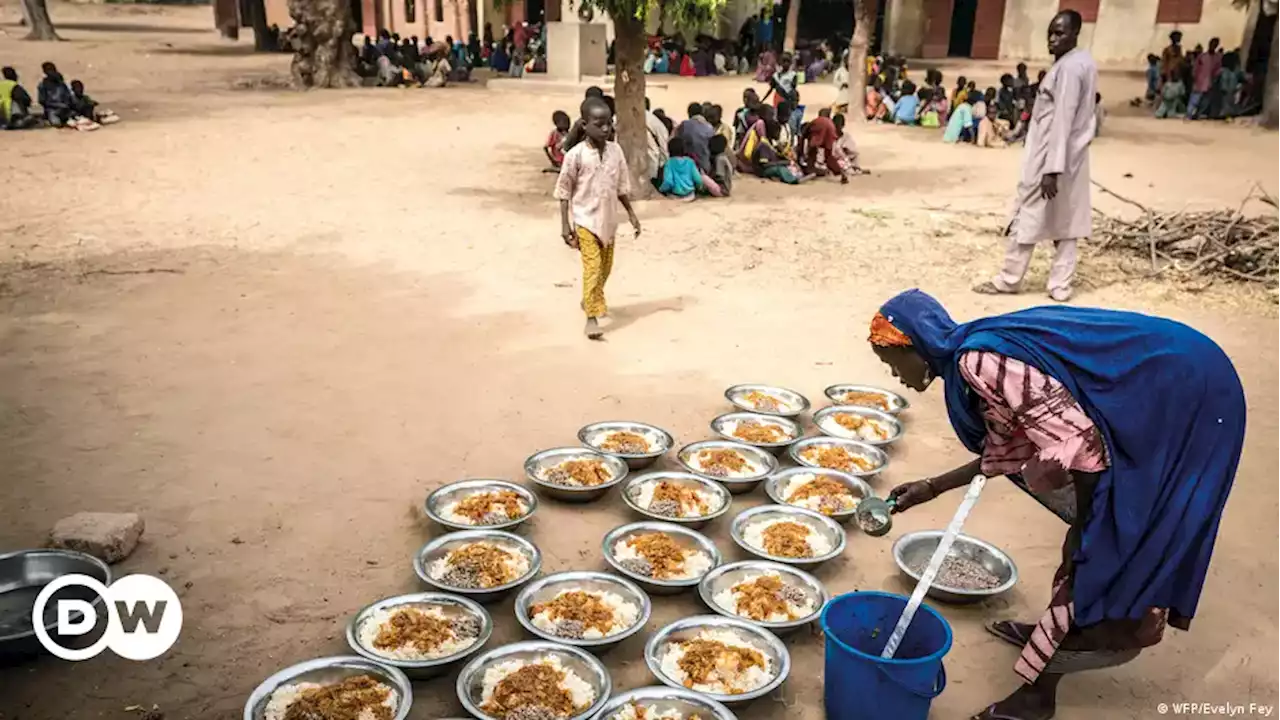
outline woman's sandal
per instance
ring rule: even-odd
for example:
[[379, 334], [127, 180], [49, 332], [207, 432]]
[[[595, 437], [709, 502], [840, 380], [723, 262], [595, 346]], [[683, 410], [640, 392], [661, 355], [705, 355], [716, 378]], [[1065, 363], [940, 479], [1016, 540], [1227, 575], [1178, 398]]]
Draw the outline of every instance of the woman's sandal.
[[997, 712], [994, 703], [981, 712], [972, 717], [971, 720], [1023, 720], [1019, 716], [1011, 715], [1003, 713]]
[[1023, 623], [1007, 620], [993, 622], [984, 626], [985, 631], [1010, 644], [1020, 648], [1024, 647], [1029, 641], [1035, 626], [1028, 623]]
[[974, 286], [973, 285], [972, 291], [979, 294], [988, 295], [998, 295], [1017, 294], [1015, 292], [1002, 290], [989, 281], [987, 281]]

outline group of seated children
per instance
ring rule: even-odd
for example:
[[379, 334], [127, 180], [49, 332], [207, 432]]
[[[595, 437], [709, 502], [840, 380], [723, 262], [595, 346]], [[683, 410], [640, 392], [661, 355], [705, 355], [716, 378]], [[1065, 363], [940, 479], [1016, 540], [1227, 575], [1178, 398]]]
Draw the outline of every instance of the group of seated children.
[[839, 175], [842, 183], [847, 183], [850, 176], [867, 173], [859, 164], [857, 148], [851, 135], [845, 131], [845, 117], [839, 113], [833, 117], [830, 109], [823, 108], [813, 121], [803, 122], [803, 110], [795, 110], [788, 99], [779, 100], [775, 108], [766, 104], [752, 88], [743, 93], [743, 106], [735, 113], [733, 129], [735, 134], [734, 155], [736, 169], [741, 172], [790, 184], [798, 184], [826, 174]]
[[464, 44], [454, 42], [452, 36], [447, 36], [444, 42], [436, 42], [430, 36], [421, 45], [416, 37], [402, 39], [397, 35], [383, 29], [378, 32], [377, 42], [370, 36], [365, 36], [356, 60], [356, 72], [370, 85], [386, 87], [442, 87], [451, 82], [464, 82], [470, 80], [471, 58]]
[[115, 123], [120, 119], [111, 111], [101, 107], [86, 93], [82, 82], [74, 79], [69, 85], [53, 63], [47, 61], [41, 66], [44, 75], [37, 87], [37, 97], [41, 111], [38, 115], [34, 113], [32, 99], [29, 93], [19, 82], [19, 77], [14, 67], [4, 67], [0, 81], [0, 128], [10, 130], [30, 129], [45, 126], [91, 131], [99, 129], [102, 125]]
[[[1216, 119], [1224, 120], [1257, 113], [1261, 106], [1261, 94], [1256, 79], [1242, 68], [1240, 51], [1223, 52], [1218, 38], [1210, 39], [1207, 51], [1200, 44], [1184, 55], [1181, 44], [1182, 32], [1174, 31], [1170, 36], [1170, 43], [1159, 56], [1148, 54], [1147, 61], [1145, 102], [1151, 107], [1156, 118], [1182, 117], [1187, 120]], [[1143, 101], [1135, 98], [1130, 104], [1137, 108]]]

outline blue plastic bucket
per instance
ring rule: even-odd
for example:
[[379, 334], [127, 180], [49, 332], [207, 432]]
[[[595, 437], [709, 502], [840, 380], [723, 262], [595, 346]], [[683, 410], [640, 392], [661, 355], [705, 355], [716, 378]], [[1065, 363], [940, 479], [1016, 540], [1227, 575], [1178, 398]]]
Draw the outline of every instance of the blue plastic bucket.
[[842, 595], [831, 601], [822, 612], [821, 623], [826, 638], [825, 651], [824, 701], [827, 717], [836, 720], [926, 720], [932, 700], [943, 692], [946, 682], [943, 658], [952, 646], [952, 631], [947, 621], [931, 608], [921, 605], [893, 659], [880, 659], [881, 654], [908, 600], [906, 596], [880, 592], [855, 592]]

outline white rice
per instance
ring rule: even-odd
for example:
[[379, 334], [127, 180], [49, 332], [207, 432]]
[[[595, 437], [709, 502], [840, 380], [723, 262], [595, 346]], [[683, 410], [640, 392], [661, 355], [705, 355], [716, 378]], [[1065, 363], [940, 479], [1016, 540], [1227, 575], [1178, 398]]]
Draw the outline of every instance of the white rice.
[[[786, 602], [791, 615], [776, 613], [762, 620], [766, 622], [786, 622], [794, 618], [801, 618], [810, 616], [816, 610], [814, 601], [806, 594], [804, 603]], [[733, 592], [733, 586], [729, 586], [714, 595], [714, 600], [717, 605], [734, 614], [747, 619], [756, 620], [743, 612], [739, 612], [737, 594]], [[758, 573], [746, 575], [735, 585], [749, 583], [765, 576], [773, 577], [786, 585], [788, 579], [777, 573]]]
[[773, 410], [766, 408], [756, 407], [748, 397], [751, 391], [742, 392], [738, 399], [745, 405], [752, 406], [755, 410], [763, 412], [793, 412], [800, 409], [800, 405], [798, 401], [793, 401], [782, 395], [761, 390], [758, 390], [760, 394], [769, 397], [777, 402], [777, 410]]
[[[484, 525], [474, 521], [470, 517], [456, 513], [457, 507], [465, 500], [475, 495], [495, 492], [490, 490], [482, 490], [477, 492], [467, 494], [449, 502], [441, 507], [439, 511], [440, 516], [450, 522], [467, 525]], [[509, 517], [504, 505], [492, 505], [490, 512], [506, 521], [518, 519], [528, 514], [529, 510], [528, 504], [521, 498], [517, 503], [521, 513], [515, 517]]]
[[834, 547], [833, 543], [821, 532], [816, 529], [804, 518], [776, 517], [753, 523], [747, 525], [744, 531], [744, 538], [747, 543], [760, 551], [765, 552], [764, 533], [768, 528], [781, 523], [792, 523], [805, 526], [809, 531], [806, 541], [811, 551], [809, 557], [817, 557], [829, 553]]
[[749, 421], [725, 421], [721, 429], [724, 434], [733, 437], [741, 442], [747, 442], [736, 435], [737, 429], [745, 422], [749, 425], [754, 424], [766, 425], [778, 428], [782, 433], [785, 440], [790, 440], [794, 439], [789, 429], [785, 426], [781, 424], [762, 420], [751, 420]]
[[[664, 580], [685, 580], [699, 578], [707, 573], [712, 567], [712, 560], [707, 554], [699, 550], [687, 548], [682, 566], [684, 573], [660, 578]], [[626, 538], [615, 543], [613, 550], [615, 559], [619, 562], [627, 560], [644, 559], [644, 556], [631, 547]]]
[[[571, 592], [582, 591], [594, 596], [613, 611], [613, 625], [607, 633], [602, 633], [598, 628], [592, 627], [585, 629], [582, 639], [595, 640], [618, 634], [634, 626], [639, 616], [639, 608], [616, 593], [596, 591], [578, 587], [572, 587], [559, 591], [555, 597]], [[557, 623], [549, 611], [545, 610], [532, 617], [533, 625], [554, 636]]]
[[739, 635], [725, 630], [707, 629], [699, 632], [695, 639], [719, 642], [728, 646], [752, 649], [761, 652], [767, 668], [753, 666], [744, 673], [739, 673], [737, 677], [727, 678], [733, 684], [726, 684], [723, 678], [717, 678], [708, 683], [693, 683], [688, 676], [679, 666], [679, 662], [684, 655], [684, 644], [673, 642], [668, 644], [661, 658], [661, 668], [664, 674], [686, 688], [698, 692], [722, 695], [732, 695], [746, 693], [761, 687], [770, 682], [776, 672], [772, 658], [766, 653], [741, 639]]
[[[475, 643], [478, 638], [470, 638], [463, 640], [454, 638], [445, 641], [429, 652], [422, 651], [415, 645], [409, 643], [395, 648], [378, 648], [373, 644], [380, 630], [400, 608], [395, 607], [380, 609], [372, 613], [360, 626], [358, 636], [359, 643], [371, 652], [390, 659], [412, 661], [428, 660], [449, 656], [466, 649]], [[438, 606], [426, 605], [408, 606], [440, 620], [450, 620]]]
[[[272, 693], [264, 712], [263, 720], [284, 720], [289, 708], [305, 691], [325, 687], [321, 684], [308, 682], [302, 682], [280, 686]], [[384, 684], [378, 683], [390, 691], [383, 704], [389, 708], [394, 715], [398, 699], [395, 690]], [[375, 715], [371, 709], [363, 709], [360, 715], [360, 720], [375, 720]]]
[[608, 452], [602, 450], [602, 446], [609, 436], [621, 431], [635, 434], [640, 436], [644, 439], [648, 446], [647, 452], [655, 452], [661, 445], [661, 438], [657, 433], [639, 428], [629, 428], [625, 430], [615, 429], [598, 431], [587, 438], [587, 444], [594, 448], [603, 452]]
[[[720, 497], [699, 487], [691, 487], [695, 495], [700, 499], [707, 509], [705, 513], [699, 512], [699, 508], [690, 504], [682, 504], [680, 517], [695, 517], [716, 512], [721, 508]], [[638, 506], [647, 510], [652, 505], [654, 494], [659, 484], [664, 481], [658, 479], [641, 483], [638, 493], [634, 499]]]
[[[781, 490], [781, 498], [788, 504], [812, 510], [816, 512], [822, 512], [823, 497], [815, 495], [794, 501], [789, 499], [792, 495], [808, 484], [818, 479], [817, 475], [813, 473], [798, 473], [791, 476]], [[851, 490], [840, 496], [842, 503], [841, 512], [850, 512], [857, 508], [858, 500], [853, 494]]]
[[[519, 549], [491, 541], [480, 541], [495, 545], [506, 551], [508, 556], [506, 562], [507, 566], [510, 570], [512, 580], [523, 576], [528, 572], [530, 565], [530, 559]], [[446, 552], [429, 566], [428, 573], [431, 578], [440, 581], [447, 575], [451, 567], [449, 560], [450, 552]]]
[[560, 687], [569, 692], [576, 708], [584, 709], [592, 704], [596, 698], [596, 692], [590, 684], [561, 662], [558, 656], [549, 654], [531, 661], [515, 659], [496, 663], [485, 670], [482, 680], [483, 687], [481, 705], [488, 704], [492, 699], [498, 685], [503, 679], [527, 666], [537, 664], [546, 664], [564, 673], [564, 678]]
[[[684, 720], [685, 716], [679, 711], [674, 709], [658, 712], [650, 705], [639, 705], [646, 711], [643, 720]], [[633, 702], [626, 705], [609, 716], [606, 720], [641, 720], [637, 712], [637, 704]]]
[[[737, 479], [760, 476], [765, 469], [753, 458], [744, 453], [735, 451], [745, 462], [745, 466], [742, 470], [729, 472], [722, 478], [729, 479]], [[707, 466], [703, 464], [699, 456], [701, 451], [688, 453], [688, 463], [698, 471], [709, 475]]]
[[[863, 418], [867, 421], [856, 431], [850, 430], [835, 420], [836, 413], [832, 413], [822, 418], [821, 427], [828, 435], [867, 442], [883, 442], [885, 438], [891, 435], [891, 429], [879, 421], [873, 418]], [[875, 429], [879, 429], [883, 436], [877, 433]]]

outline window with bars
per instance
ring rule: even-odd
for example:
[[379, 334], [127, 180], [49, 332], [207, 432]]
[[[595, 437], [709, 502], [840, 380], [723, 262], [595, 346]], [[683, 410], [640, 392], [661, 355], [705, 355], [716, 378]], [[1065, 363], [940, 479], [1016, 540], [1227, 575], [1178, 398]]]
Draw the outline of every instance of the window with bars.
[[1164, 24], [1195, 24], [1201, 21], [1203, 9], [1203, 0], [1158, 0], [1156, 22]]
[[436, 22], [444, 22], [444, 0], [434, 0], [434, 18]]
[[1059, 0], [1059, 11], [1073, 10], [1079, 13], [1084, 23], [1093, 23], [1097, 22], [1099, 11], [1100, 0]]

